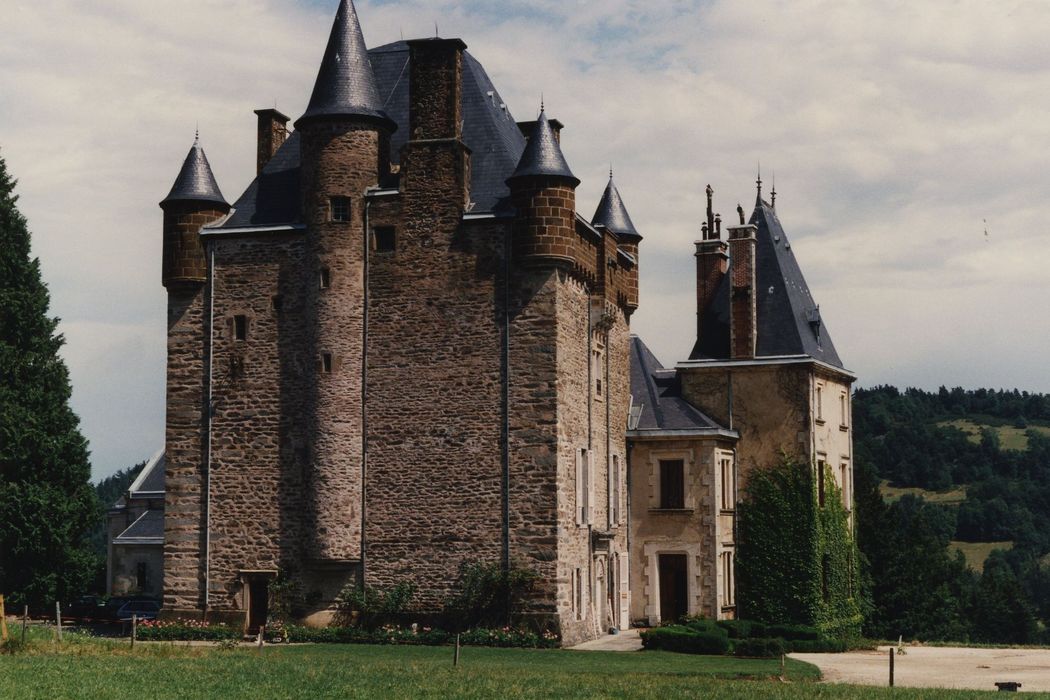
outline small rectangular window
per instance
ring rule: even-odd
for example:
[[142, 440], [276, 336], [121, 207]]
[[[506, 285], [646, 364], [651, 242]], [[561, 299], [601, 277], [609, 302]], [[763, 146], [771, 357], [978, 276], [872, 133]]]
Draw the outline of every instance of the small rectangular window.
[[327, 374], [333, 372], [333, 357], [331, 353], [324, 353], [322, 356], [322, 371]]
[[582, 448], [577, 451], [576, 462], [576, 523], [582, 526], [591, 522], [591, 505], [593, 498], [593, 486], [590, 465], [590, 457], [587, 449]]
[[843, 506], [848, 512], [851, 508], [851, 496], [849, 480], [849, 463], [843, 462], [840, 467], [841, 477], [841, 493]]
[[825, 505], [826, 491], [825, 485], [826, 479], [826, 460], [822, 457], [818, 457], [816, 474], [818, 495], [818, 504], [821, 508]]
[[721, 482], [722, 489], [721, 493], [722, 497], [721, 504], [722, 509], [727, 511], [735, 509], [735, 471], [733, 467], [733, 460], [727, 456], [720, 459]]
[[613, 455], [611, 467], [611, 503], [610, 512], [611, 524], [618, 527], [621, 517], [620, 511], [621, 493], [621, 480], [620, 463], [618, 455]]
[[582, 570], [576, 567], [573, 581], [575, 594], [573, 598], [574, 604], [574, 610], [576, 614], [576, 620], [583, 620], [583, 597], [582, 574]]
[[247, 332], [248, 324], [246, 315], [236, 315], [234, 318], [234, 336], [236, 341], [245, 341], [247, 337]]
[[374, 249], [377, 253], [387, 253], [394, 252], [396, 248], [396, 237], [394, 227], [384, 226], [386, 227], [375, 227], [373, 231]]
[[660, 509], [684, 509], [684, 460], [660, 460]]
[[328, 289], [331, 284], [331, 274], [329, 268], [321, 268], [319, 276], [319, 283], [320, 289]]
[[823, 421], [823, 402], [822, 387], [817, 385], [816, 390], [816, 419], [819, 423]]
[[346, 222], [350, 221], [351, 215], [351, 208], [350, 199], [346, 197], [332, 197], [330, 201], [330, 219], [334, 222]]
[[733, 606], [735, 602], [734, 588], [733, 551], [722, 552], [722, 566], [723, 588], [722, 594], [723, 606]]
[[272, 307], [275, 311], [279, 311], [282, 309], [283, 299], [281, 295], [276, 295], [272, 297]]
[[844, 428], [848, 428], [848, 399], [847, 394], [844, 392], [840, 394], [840, 413], [841, 419], [840, 426]]

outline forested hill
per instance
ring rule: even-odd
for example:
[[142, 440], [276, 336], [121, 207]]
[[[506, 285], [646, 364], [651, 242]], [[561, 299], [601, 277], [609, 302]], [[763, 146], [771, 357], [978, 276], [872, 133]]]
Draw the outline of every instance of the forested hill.
[[1009, 642], [1050, 642], [1045, 628], [1050, 616], [1050, 396], [1017, 391], [945, 389], [933, 392], [884, 386], [856, 391], [853, 406], [854, 414], [858, 542], [870, 564], [873, 607], [868, 633], [874, 636]]

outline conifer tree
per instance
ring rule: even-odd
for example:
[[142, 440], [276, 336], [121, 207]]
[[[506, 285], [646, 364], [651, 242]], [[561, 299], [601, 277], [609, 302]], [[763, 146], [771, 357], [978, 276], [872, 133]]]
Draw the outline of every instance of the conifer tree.
[[30, 259], [30, 236], [25, 219], [16, 208], [15, 181], [9, 176], [4, 160], [0, 156], [0, 591], [15, 605], [23, 601], [37, 608], [79, 593], [90, 579], [98, 561], [86, 546], [85, 536], [102, 514], [91, 486], [87, 442], [79, 432], [79, 422], [69, 405], [71, 390], [66, 366], [58, 353], [65, 339], [56, 332], [58, 319], [49, 316], [49, 293], [41, 278], [39, 259]]

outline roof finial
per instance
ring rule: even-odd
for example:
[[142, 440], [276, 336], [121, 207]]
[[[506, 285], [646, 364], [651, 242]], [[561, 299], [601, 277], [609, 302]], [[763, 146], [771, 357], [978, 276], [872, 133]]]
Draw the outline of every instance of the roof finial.
[[770, 206], [775, 209], [776, 194], [775, 185], [775, 169], [772, 173], [772, 180], [771, 199]]
[[613, 168], [612, 164], [610, 164], [609, 175], [610, 180], [614, 179], [613, 178]]
[[439, 32], [438, 23], [439, 22], [435, 21], [435, 38], [438, 38], [439, 36]]
[[757, 177], [756, 181], [757, 189], [757, 199], [760, 204], [761, 202], [762, 184], [763, 182], [761, 178], [761, 169], [760, 162], [759, 160], [757, 170]]
[[541, 92], [541, 113], [545, 111], [545, 103], [544, 94], [545, 93]]
[[195, 129], [195, 138], [194, 145], [199, 145], [199, 122], [197, 122]]

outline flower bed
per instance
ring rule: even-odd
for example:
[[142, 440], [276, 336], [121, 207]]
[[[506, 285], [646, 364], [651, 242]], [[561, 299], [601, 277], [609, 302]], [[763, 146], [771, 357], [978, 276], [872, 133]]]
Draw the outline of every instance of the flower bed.
[[[399, 644], [437, 646], [454, 643], [456, 634], [428, 627], [405, 627], [386, 625], [372, 630], [355, 627], [331, 627], [315, 629], [297, 626], [289, 626], [267, 631], [267, 637], [274, 641], [278, 640], [299, 643]], [[479, 628], [460, 633], [460, 644], [473, 646], [535, 648], [552, 648], [558, 646], [558, 636], [548, 631], [540, 634], [534, 632], [503, 627], [496, 629]]]

